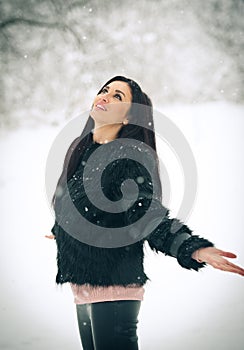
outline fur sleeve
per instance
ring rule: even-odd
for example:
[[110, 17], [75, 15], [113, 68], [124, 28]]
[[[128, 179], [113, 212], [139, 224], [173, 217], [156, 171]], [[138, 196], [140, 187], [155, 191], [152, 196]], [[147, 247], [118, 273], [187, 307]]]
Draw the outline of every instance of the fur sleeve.
[[[169, 217], [169, 209], [163, 206], [160, 199], [153, 192], [153, 186], [155, 184], [142, 164], [138, 163], [137, 164], [133, 171], [133, 177], [144, 179], [140, 185], [139, 197], [136, 203], [141, 205], [133, 212], [129, 212], [128, 221], [132, 223], [135, 218], [138, 219], [142, 215], [149, 211], [149, 219], [146, 225], [141, 230], [143, 231], [142, 235], [148, 242], [151, 249], [157, 253], [161, 252], [165, 254], [176, 258], [178, 262], [183, 268], [197, 270], [205, 266], [205, 263], [200, 263], [193, 259], [192, 258], [192, 254], [200, 248], [211, 247], [215, 245], [206, 239], [193, 234], [192, 230], [185, 224], [178, 219]], [[127, 171], [132, 170], [128, 168]]]
[[[205, 263], [200, 263], [193, 259], [192, 260], [192, 255], [197, 249], [208, 247], [212, 247], [213, 243], [204, 238], [198, 236], [193, 234], [192, 230], [186, 225], [182, 223], [177, 219], [170, 219], [167, 215], [158, 226], [155, 230], [153, 230], [147, 238], [148, 243], [152, 250], [156, 251], [158, 253], [159, 251], [167, 255], [177, 258], [178, 263], [184, 268], [189, 269], [193, 269], [197, 271], [201, 268], [205, 266]], [[176, 224], [180, 225], [179, 230], [173, 234], [172, 230], [172, 226]]]

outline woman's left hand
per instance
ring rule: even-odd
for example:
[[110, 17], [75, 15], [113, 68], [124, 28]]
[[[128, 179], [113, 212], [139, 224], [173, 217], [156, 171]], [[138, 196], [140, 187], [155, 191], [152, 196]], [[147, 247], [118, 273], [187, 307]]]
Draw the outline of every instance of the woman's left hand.
[[199, 262], [204, 262], [208, 264], [217, 269], [219, 269], [225, 271], [236, 273], [241, 275], [244, 276], [244, 269], [228, 261], [227, 259], [223, 258], [224, 257], [230, 258], [234, 258], [238, 257], [234, 254], [230, 252], [226, 252], [221, 250], [214, 247], [210, 247], [206, 248], [203, 248], [199, 249], [192, 254], [192, 258], [198, 261]]
[[56, 235], [51, 235], [53, 234], [49, 235], [45, 235], [45, 238], [52, 239], [56, 239], [55, 236]]

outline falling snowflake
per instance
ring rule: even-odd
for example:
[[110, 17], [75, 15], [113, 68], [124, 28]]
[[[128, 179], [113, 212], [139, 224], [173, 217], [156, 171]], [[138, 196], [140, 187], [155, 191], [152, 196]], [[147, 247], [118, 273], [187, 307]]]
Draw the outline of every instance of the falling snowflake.
[[140, 177], [137, 177], [136, 181], [138, 181], [136, 182], [140, 184], [144, 182], [144, 178], [142, 176], [138, 176]]

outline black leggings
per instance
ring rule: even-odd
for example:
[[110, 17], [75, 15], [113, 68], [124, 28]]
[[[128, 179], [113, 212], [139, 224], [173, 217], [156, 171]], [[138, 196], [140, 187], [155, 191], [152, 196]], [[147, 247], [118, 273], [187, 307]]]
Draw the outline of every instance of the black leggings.
[[141, 301], [137, 300], [121, 300], [117, 301], [110, 301], [76, 305], [77, 315], [81, 341], [84, 350], [138, 350], [137, 324], [138, 322], [137, 316], [138, 316], [141, 304]]

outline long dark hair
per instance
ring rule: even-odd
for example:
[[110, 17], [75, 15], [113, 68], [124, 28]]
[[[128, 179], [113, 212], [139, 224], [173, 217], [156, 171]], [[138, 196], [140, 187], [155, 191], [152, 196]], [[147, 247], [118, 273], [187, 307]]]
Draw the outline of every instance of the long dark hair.
[[[121, 76], [115, 76], [104, 84], [98, 92], [99, 95], [103, 88], [112, 82], [117, 81], [121, 81], [127, 83], [130, 88], [132, 95], [132, 104], [129, 113], [129, 124], [122, 126], [117, 135], [117, 138], [129, 138], [144, 142], [155, 151], [156, 162], [157, 166], [155, 175], [158, 180], [158, 189], [161, 193], [158, 193], [158, 198], [162, 199], [162, 193], [159, 172], [159, 163], [156, 148], [156, 143], [154, 127], [152, 102], [148, 96], [143, 92], [138, 84], [134, 80]], [[94, 121], [90, 115], [80, 136], [76, 137], [69, 147], [64, 160], [63, 169], [55, 190], [52, 200], [52, 206], [55, 206], [55, 200], [63, 186], [72, 176], [80, 163], [81, 157], [83, 152], [93, 140], [92, 139], [91, 131], [94, 129]], [[148, 127], [139, 126], [142, 124], [137, 125], [140, 120], [143, 121], [143, 125], [147, 125]], [[147, 108], [143, 108], [143, 106], [147, 106]]]

